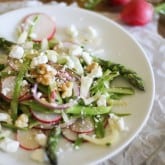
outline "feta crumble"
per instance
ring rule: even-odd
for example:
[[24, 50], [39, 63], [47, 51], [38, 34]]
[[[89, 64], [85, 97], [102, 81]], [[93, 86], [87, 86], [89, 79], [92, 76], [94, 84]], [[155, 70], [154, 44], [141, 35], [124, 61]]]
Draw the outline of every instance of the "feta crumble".
[[82, 56], [85, 62], [89, 65], [93, 62], [93, 60], [91, 56], [90, 57], [90, 53], [86, 52], [82, 52]]
[[13, 45], [9, 54], [9, 57], [17, 59], [21, 59], [24, 55], [24, 50], [21, 46], [15, 45], [14, 47]]
[[80, 56], [82, 54], [83, 50], [81, 47], [82, 46], [76, 45], [72, 45], [69, 49], [69, 54], [73, 56]]
[[97, 101], [97, 105], [100, 106], [106, 106], [107, 102], [106, 101], [106, 97], [107, 99], [106, 95], [101, 95]]
[[110, 114], [110, 116], [117, 124], [120, 131], [128, 131], [129, 130], [127, 126], [125, 126], [125, 123], [123, 118], [121, 117], [119, 117], [114, 114]]
[[94, 78], [98, 78], [102, 76], [103, 74], [102, 69], [99, 65], [95, 67], [94, 67], [91, 72], [92, 73], [88, 74], [88, 76]]
[[7, 122], [11, 119], [10, 115], [6, 113], [0, 113], [0, 121]]
[[44, 147], [45, 145], [46, 147], [47, 140], [47, 136], [45, 134], [41, 133], [37, 134], [36, 133], [35, 139], [38, 143], [40, 145]]
[[41, 43], [41, 48], [43, 51], [48, 49], [48, 40], [47, 39], [43, 39]]
[[81, 79], [80, 93], [80, 97], [83, 98], [84, 98], [88, 97], [89, 91], [93, 81], [93, 78], [86, 76], [82, 76]]
[[25, 114], [21, 114], [17, 119], [15, 122], [15, 126], [21, 128], [29, 127], [28, 126], [28, 122], [29, 120], [27, 115]]
[[4, 139], [0, 141], [0, 149], [1, 149], [6, 152], [10, 152], [8, 153], [12, 152], [10, 153], [15, 152], [18, 150], [19, 146], [19, 142], [11, 139], [7, 137], [5, 138]]
[[57, 61], [57, 57], [58, 55], [56, 51], [52, 50], [47, 50], [46, 53], [47, 56], [49, 61], [56, 63]]
[[41, 53], [39, 56], [33, 58], [31, 64], [31, 68], [33, 68], [38, 65], [41, 64], [46, 64], [48, 62], [48, 58], [45, 54]]

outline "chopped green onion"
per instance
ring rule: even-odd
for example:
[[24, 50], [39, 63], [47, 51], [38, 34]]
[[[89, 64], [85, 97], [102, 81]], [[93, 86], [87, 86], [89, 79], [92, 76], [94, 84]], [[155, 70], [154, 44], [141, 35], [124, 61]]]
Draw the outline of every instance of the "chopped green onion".
[[97, 115], [106, 114], [110, 113], [112, 107], [110, 106], [105, 106], [107, 107], [103, 106], [96, 107], [88, 106], [83, 106], [78, 105], [71, 107], [66, 110], [67, 115], [68, 114], [77, 115], [87, 116], [85, 115], [93, 116]]

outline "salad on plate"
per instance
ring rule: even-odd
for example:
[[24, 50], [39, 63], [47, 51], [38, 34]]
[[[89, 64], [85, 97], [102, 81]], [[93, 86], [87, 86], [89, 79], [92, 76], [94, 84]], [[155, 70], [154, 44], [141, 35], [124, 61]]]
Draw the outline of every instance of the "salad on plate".
[[[125, 96], [134, 95], [136, 89], [144, 91], [143, 81], [136, 72], [123, 65], [102, 59], [96, 56], [96, 50], [90, 48], [90, 43], [96, 43], [99, 37], [96, 29], [91, 26], [82, 31], [72, 24], [67, 27], [63, 30], [63, 34], [68, 39], [59, 39], [56, 34], [57, 32], [56, 22], [49, 16], [43, 13], [33, 13], [23, 18], [17, 29], [18, 38], [16, 42], [9, 41], [4, 38], [0, 38], [0, 49], [1, 53], [0, 68], [0, 150], [7, 152], [16, 152], [19, 147], [32, 152], [31, 158], [37, 161], [44, 162], [46, 158], [42, 155], [46, 155], [50, 164], [57, 164], [58, 157], [57, 150], [59, 141], [62, 137], [69, 143], [73, 143], [73, 148], [80, 149], [83, 143], [93, 143], [94, 145], [111, 146], [120, 138], [120, 132], [128, 130], [124, 122], [124, 116], [131, 115], [127, 112], [119, 113], [115, 112], [114, 107], [121, 106], [125, 106], [126, 103], [121, 99]], [[127, 85], [120, 86], [115, 83], [120, 77], [128, 82]], [[10, 136], [11, 131], [14, 136]]]

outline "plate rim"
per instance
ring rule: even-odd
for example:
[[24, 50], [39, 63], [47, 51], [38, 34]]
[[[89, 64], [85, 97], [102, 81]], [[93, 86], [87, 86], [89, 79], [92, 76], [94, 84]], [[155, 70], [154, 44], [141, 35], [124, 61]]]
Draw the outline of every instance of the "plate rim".
[[6, 15], [11, 14], [16, 12], [20, 12], [26, 10], [41, 10], [49, 8], [65, 8], [70, 10], [72, 7], [72, 10], [78, 10], [87, 13], [92, 14], [95, 18], [95, 16], [107, 21], [111, 23], [112, 25], [117, 27], [118, 28], [127, 35], [127, 37], [131, 38], [132, 41], [135, 42], [138, 47], [143, 54], [143, 56], [148, 65], [151, 76], [152, 84], [152, 90], [150, 104], [149, 108], [148, 108], [146, 116], [145, 116], [143, 121], [140, 126], [130, 138], [125, 142], [121, 146], [111, 153], [106, 155], [106, 156], [101, 159], [90, 162], [93, 163], [99, 163], [108, 159], [118, 154], [119, 153], [131, 143], [135, 138], [135, 137], [139, 135], [139, 134], [142, 130], [147, 122], [152, 111], [153, 103], [154, 103], [155, 89], [155, 82], [153, 69], [150, 62], [148, 57], [144, 49], [141, 44], [137, 41], [135, 37], [132, 35], [118, 23], [107, 17], [103, 15], [100, 14], [102, 13], [98, 13], [84, 9], [76, 7], [68, 6], [62, 6], [59, 4], [54, 6], [50, 5], [44, 5], [37, 7], [26, 7], [19, 9], [13, 10], [0, 15], [0, 18]]

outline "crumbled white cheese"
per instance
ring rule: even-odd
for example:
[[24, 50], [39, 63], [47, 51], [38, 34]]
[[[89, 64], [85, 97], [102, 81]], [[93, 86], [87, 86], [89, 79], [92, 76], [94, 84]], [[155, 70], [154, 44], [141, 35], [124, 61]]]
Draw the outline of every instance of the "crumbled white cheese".
[[43, 39], [41, 43], [41, 49], [43, 50], [47, 50], [48, 48], [48, 40], [47, 39]]
[[67, 61], [66, 65], [71, 69], [75, 67], [74, 62], [71, 58], [70, 56], [65, 56], [65, 58]]
[[44, 54], [41, 53], [39, 56], [33, 58], [31, 64], [31, 68], [33, 68], [38, 65], [41, 64], [46, 64], [48, 61], [48, 57]]
[[74, 64], [74, 68], [78, 74], [81, 74], [79, 75], [83, 74], [84, 70], [78, 58], [74, 56], [72, 56], [70, 57]]
[[100, 106], [106, 106], [107, 103], [106, 98], [107, 98], [106, 95], [100, 95], [99, 99], [97, 101], [97, 105]]
[[94, 67], [91, 72], [92, 73], [88, 74], [88, 76], [94, 78], [98, 78], [102, 76], [103, 74], [102, 68], [98, 65], [99, 66]]
[[22, 44], [26, 42], [24, 41], [26, 41], [28, 36], [28, 32], [27, 31], [23, 31], [19, 37], [17, 41], [18, 44]]
[[23, 128], [28, 127], [28, 123], [29, 119], [27, 115], [25, 114], [21, 114], [17, 119], [15, 122], [15, 126], [21, 128]]
[[1, 149], [6, 152], [16, 152], [18, 150], [19, 146], [19, 142], [11, 139], [7, 137], [5, 138], [4, 139], [0, 141], [0, 149]]
[[37, 34], [35, 33], [30, 33], [29, 37], [33, 39], [36, 39], [37, 38]]
[[0, 113], [0, 121], [7, 122], [10, 120], [10, 115], [6, 113]]
[[125, 126], [125, 123], [123, 118], [121, 117], [119, 117], [114, 114], [110, 114], [110, 118], [112, 118], [117, 124], [120, 131], [128, 131], [128, 127]]
[[24, 50], [21, 46], [15, 45], [14, 46], [13, 45], [9, 54], [9, 57], [17, 59], [21, 59], [24, 55]]
[[82, 52], [82, 56], [85, 62], [89, 65], [93, 62], [93, 60], [91, 56], [90, 57], [90, 53], [86, 52]]
[[11, 133], [13, 133], [9, 130], [4, 130], [0, 132], [0, 137], [4, 137], [5, 138], [11, 136]]
[[56, 75], [57, 71], [55, 68], [50, 65], [46, 64], [45, 67], [48, 73], [49, 72], [50, 72], [54, 75]]
[[[2, 88], [2, 95], [3, 93], [6, 97], [8, 94], [9, 92], [10, 94], [11, 90], [11, 89], [6, 87], [4, 88]], [[12, 90], [13, 92], [13, 89]]]
[[71, 26], [66, 29], [66, 32], [69, 36], [74, 38], [78, 36], [79, 34], [78, 30], [74, 24], [71, 25]]
[[82, 46], [76, 45], [72, 45], [69, 49], [69, 54], [73, 56], [80, 56], [82, 54], [83, 50], [81, 47]]
[[62, 94], [62, 98], [71, 97], [72, 96], [73, 86], [73, 82], [70, 82], [68, 86], [66, 86], [66, 88]]
[[89, 91], [93, 81], [93, 78], [86, 76], [82, 76], [81, 79], [80, 93], [80, 97], [83, 98], [87, 98], [89, 93]]
[[38, 143], [40, 145], [44, 147], [45, 146], [46, 146], [47, 141], [47, 137], [44, 133], [40, 133], [35, 135], [35, 139]]
[[21, 87], [24, 87], [28, 85], [28, 84], [27, 80], [23, 80], [21, 85], [23, 86]]
[[7, 78], [6, 78], [3, 80], [1, 85], [2, 87], [1, 91], [3, 95], [10, 97], [12, 96], [14, 88], [15, 80], [16, 77], [15, 76], [11, 76]]
[[47, 56], [49, 61], [53, 62], [54, 63], [58, 62], [57, 61], [57, 57], [58, 55], [56, 51], [52, 50], [47, 50], [46, 53]]
[[98, 99], [98, 97], [99, 96], [95, 95], [94, 96], [86, 98], [83, 98], [83, 102], [84, 100], [85, 105], [89, 105]]
[[33, 160], [41, 163], [45, 161], [46, 157], [45, 159], [46, 156], [45, 153], [43, 149], [37, 149], [31, 153], [31, 159]]

